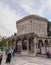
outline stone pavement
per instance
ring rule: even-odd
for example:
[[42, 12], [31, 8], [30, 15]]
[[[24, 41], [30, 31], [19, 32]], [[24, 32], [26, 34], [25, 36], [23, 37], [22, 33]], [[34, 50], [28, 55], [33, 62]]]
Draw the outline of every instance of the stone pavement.
[[2, 65], [51, 65], [51, 59], [39, 57], [34, 57], [22, 56], [18, 56], [12, 57], [11, 63], [9, 64], [7, 64], [5, 63], [6, 59], [5, 55], [4, 55], [2, 63]]

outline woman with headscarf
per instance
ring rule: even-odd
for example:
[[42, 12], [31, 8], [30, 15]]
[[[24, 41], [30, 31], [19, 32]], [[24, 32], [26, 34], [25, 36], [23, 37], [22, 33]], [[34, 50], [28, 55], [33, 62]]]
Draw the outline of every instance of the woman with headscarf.
[[6, 63], [10, 63], [11, 61], [11, 53], [9, 49], [7, 52], [7, 54]]

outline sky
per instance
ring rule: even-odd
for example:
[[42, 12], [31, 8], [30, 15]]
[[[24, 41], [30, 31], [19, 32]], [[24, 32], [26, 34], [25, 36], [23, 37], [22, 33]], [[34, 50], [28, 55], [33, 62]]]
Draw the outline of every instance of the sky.
[[28, 15], [34, 14], [33, 15], [35, 14], [46, 18], [50, 21], [51, 21], [51, 0], [0, 0], [0, 35], [9, 37], [10, 36], [14, 34], [16, 31], [17, 33], [16, 25], [16, 21]]

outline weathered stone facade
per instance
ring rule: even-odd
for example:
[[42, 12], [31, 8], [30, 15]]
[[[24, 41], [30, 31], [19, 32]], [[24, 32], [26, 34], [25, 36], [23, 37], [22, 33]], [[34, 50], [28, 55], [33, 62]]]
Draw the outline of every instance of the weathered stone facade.
[[[48, 20], [46, 20], [42, 18], [40, 20], [40, 17], [32, 15], [28, 16], [19, 21], [17, 21], [17, 26], [16, 24], [17, 30], [18, 33], [16, 34], [21, 35], [22, 34], [34, 32], [35, 34], [41, 37], [47, 37], [47, 32], [48, 24]], [[28, 19], [28, 17], [29, 17], [29, 18]], [[36, 17], [36, 18], [35, 19], [35, 17]], [[21, 21], [22, 21], [22, 22], [21, 23]]]
[[[18, 51], [16, 52], [20, 52], [20, 54], [25, 55], [33, 55], [34, 56], [38, 54], [36, 53], [40, 53], [41, 55], [41, 48], [43, 47], [47, 48], [45, 47], [51, 46], [51, 38], [49, 37], [48, 36], [48, 31], [49, 21], [46, 19], [42, 17], [35, 15], [31, 15], [24, 17], [24, 18], [17, 21], [16, 22], [17, 31], [17, 35], [12, 38], [13, 41], [14, 39], [13, 47]], [[47, 52], [47, 50], [44, 51]]]

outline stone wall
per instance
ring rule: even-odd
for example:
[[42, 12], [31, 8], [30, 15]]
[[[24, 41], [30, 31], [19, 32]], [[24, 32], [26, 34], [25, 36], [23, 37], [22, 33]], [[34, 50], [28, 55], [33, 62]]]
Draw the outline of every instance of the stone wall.
[[25, 21], [24, 21], [17, 24], [17, 33], [18, 35], [23, 34], [30, 33], [31, 31], [31, 26], [30, 19]]
[[25, 20], [20, 21], [22, 20], [20, 20], [17, 24], [17, 33], [18, 35], [22, 34], [31, 33], [32, 32], [37, 33], [35, 34], [41, 37], [47, 37], [47, 33], [48, 21], [43, 19], [40, 19], [40, 16], [39, 19], [34, 18], [36, 19], [33, 18], [29, 18]]
[[43, 37], [47, 37], [47, 22], [46, 21], [36, 20], [32, 19], [32, 32], [36, 33], [38, 36]]

